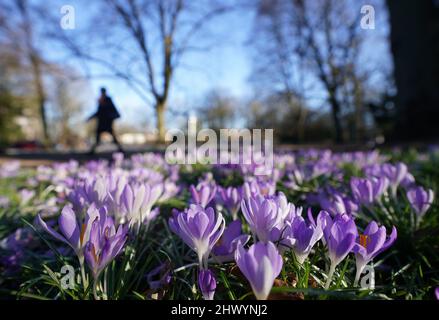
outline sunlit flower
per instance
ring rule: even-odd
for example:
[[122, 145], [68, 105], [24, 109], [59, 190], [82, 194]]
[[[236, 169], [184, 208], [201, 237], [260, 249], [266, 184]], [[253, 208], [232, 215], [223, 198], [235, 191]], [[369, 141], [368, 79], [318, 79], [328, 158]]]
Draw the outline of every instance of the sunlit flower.
[[330, 268], [325, 288], [328, 289], [337, 265], [350, 253], [354, 246], [358, 233], [354, 220], [347, 215], [343, 214], [344, 215], [338, 215], [332, 220], [329, 216], [325, 216], [325, 226], [323, 231], [326, 244], [327, 245], [329, 258], [331, 262]]
[[357, 273], [355, 279], [355, 286], [357, 285], [361, 274], [367, 264], [375, 257], [382, 252], [389, 248], [395, 241], [397, 236], [397, 232], [394, 226], [390, 235], [386, 240], [386, 229], [383, 225], [379, 227], [375, 221], [371, 221], [368, 225], [364, 231], [364, 233], [359, 236], [358, 239], [353, 248], [354, 253], [355, 251]]
[[267, 299], [276, 278], [280, 273], [283, 265], [283, 261], [281, 256], [273, 243], [271, 242], [264, 243], [258, 242], [250, 247], [247, 252], [240, 243], [235, 253], [235, 259], [239, 268], [249, 282], [255, 295], [258, 300], [263, 300]]
[[179, 235], [186, 244], [194, 250], [197, 254], [200, 268], [204, 268], [207, 269], [207, 263], [208, 257], [212, 249], [223, 233], [225, 226], [225, 222], [222, 215], [220, 213], [216, 214], [213, 208], [210, 207], [205, 209], [198, 205], [191, 205], [189, 208], [182, 212], [174, 212], [174, 216], [169, 219], [169, 225], [172, 231]]

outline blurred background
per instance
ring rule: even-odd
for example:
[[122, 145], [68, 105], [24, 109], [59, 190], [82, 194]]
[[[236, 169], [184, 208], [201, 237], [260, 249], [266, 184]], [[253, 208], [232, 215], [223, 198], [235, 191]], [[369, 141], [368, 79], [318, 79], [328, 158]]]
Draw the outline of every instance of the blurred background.
[[[58, 152], [88, 151], [94, 140], [95, 123], [85, 121], [96, 111], [100, 88], [105, 86], [121, 116], [115, 123], [115, 132], [125, 149], [142, 149], [162, 143], [167, 129], [176, 128], [186, 130], [189, 118], [201, 128], [273, 128], [277, 144], [289, 145], [336, 145], [376, 146], [390, 144], [435, 142], [439, 134], [439, 1], [431, 0], [350, 0], [111, 0], [107, 1], [63, 0], [7, 0], [0, 3], [0, 150], [54, 150]], [[104, 136], [103, 141], [112, 141]]]

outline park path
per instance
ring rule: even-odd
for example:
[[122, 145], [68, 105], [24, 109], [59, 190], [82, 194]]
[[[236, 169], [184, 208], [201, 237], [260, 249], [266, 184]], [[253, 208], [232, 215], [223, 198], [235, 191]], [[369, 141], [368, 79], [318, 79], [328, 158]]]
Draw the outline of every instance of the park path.
[[[111, 161], [113, 152], [109, 151], [96, 153], [97, 154], [90, 154], [87, 152], [67, 152], [45, 151], [26, 152], [25, 151], [15, 152], [11, 152], [0, 154], [0, 165], [3, 163], [14, 160], [19, 160], [22, 166], [27, 167], [32, 167], [49, 164], [56, 162], [65, 162], [73, 159], [82, 163], [91, 160], [106, 159]], [[136, 149], [124, 150], [125, 157], [129, 157], [134, 154], [138, 153], [153, 152], [163, 152], [163, 148], [144, 148], [140, 149]]]

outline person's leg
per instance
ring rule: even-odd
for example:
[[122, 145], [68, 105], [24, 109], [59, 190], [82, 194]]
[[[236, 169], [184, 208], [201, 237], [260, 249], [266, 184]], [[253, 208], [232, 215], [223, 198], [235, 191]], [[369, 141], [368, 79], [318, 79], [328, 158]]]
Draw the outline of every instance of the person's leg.
[[93, 145], [91, 150], [90, 153], [95, 153], [97, 147], [100, 143], [101, 132], [100, 130], [96, 130], [96, 134], [95, 141], [94, 145]]
[[112, 126], [111, 125], [111, 130], [109, 132], [111, 135], [115, 144], [117, 145], [119, 151], [122, 152], [123, 152], [123, 151], [122, 147], [117, 138], [115, 134]]

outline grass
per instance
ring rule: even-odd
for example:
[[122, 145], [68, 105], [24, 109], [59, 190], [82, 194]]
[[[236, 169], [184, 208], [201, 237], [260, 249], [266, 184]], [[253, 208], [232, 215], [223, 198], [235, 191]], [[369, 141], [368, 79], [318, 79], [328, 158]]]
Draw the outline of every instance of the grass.
[[[355, 270], [355, 262], [352, 255], [338, 266], [329, 291], [323, 290], [328, 263], [324, 246], [320, 241], [304, 265], [299, 265], [291, 252], [284, 254], [284, 267], [272, 291], [272, 298], [294, 299], [434, 299], [433, 291], [439, 284], [439, 204], [436, 200], [417, 229], [414, 224], [413, 214], [404, 192], [399, 191], [397, 200], [390, 198], [383, 199], [382, 204], [362, 209], [356, 223], [361, 231], [372, 218], [386, 226], [389, 231], [392, 224], [398, 228], [398, 239], [392, 248], [379, 256], [374, 262], [376, 289], [364, 290], [352, 287]], [[148, 231], [143, 230], [138, 237], [130, 239], [125, 250], [107, 269], [102, 280], [106, 287], [106, 293], [110, 299], [202, 299], [196, 286], [197, 270], [195, 254], [174, 234], [169, 230], [167, 222], [174, 207], [182, 211], [188, 200], [188, 192], [184, 191], [180, 196], [161, 203], [161, 214], [152, 224]], [[27, 204], [21, 204], [16, 190], [29, 187], [28, 178], [36, 175], [34, 170], [23, 170], [18, 177], [0, 179], [0, 194], [10, 199], [10, 205], [6, 208], [0, 208], [0, 239], [5, 238], [21, 227], [33, 233], [33, 240], [23, 247], [21, 262], [16, 270], [8, 268], [4, 263], [0, 263], [0, 299], [93, 299], [92, 287], [79, 283], [80, 276], [75, 277], [74, 289], [63, 289], [60, 271], [63, 264], [73, 265], [76, 275], [80, 274], [79, 263], [69, 249], [33, 228], [33, 220], [38, 212], [35, 208], [44, 204], [57, 195], [55, 190], [46, 183], [35, 185], [36, 196]], [[213, 264], [212, 269], [217, 278], [218, 284], [215, 298], [237, 300], [254, 299], [250, 286], [232, 261], [223, 265]], [[341, 180], [334, 177], [318, 176], [293, 190], [285, 186], [281, 180], [276, 189], [285, 193], [290, 201], [298, 205], [305, 205], [304, 196], [317, 190], [319, 186], [325, 185], [344, 188], [352, 176], [361, 176], [361, 172], [353, 163], [339, 167], [344, 176]], [[388, 154], [390, 161], [403, 161], [407, 163], [418, 184], [433, 189], [437, 196], [439, 189], [439, 157], [434, 154], [419, 162], [419, 156], [411, 151], [405, 154]], [[163, 263], [171, 276], [171, 282], [158, 289], [151, 288], [147, 276], [150, 271]], [[196, 182], [210, 170], [207, 166], [196, 165], [191, 170], [184, 168], [180, 176], [183, 187]], [[214, 171], [217, 181], [224, 186], [235, 186], [242, 184], [242, 177], [235, 172], [224, 176], [219, 171]], [[0, 258], [7, 259], [12, 253], [0, 247]], [[318, 212], [316, 206], [312, 212]]]

